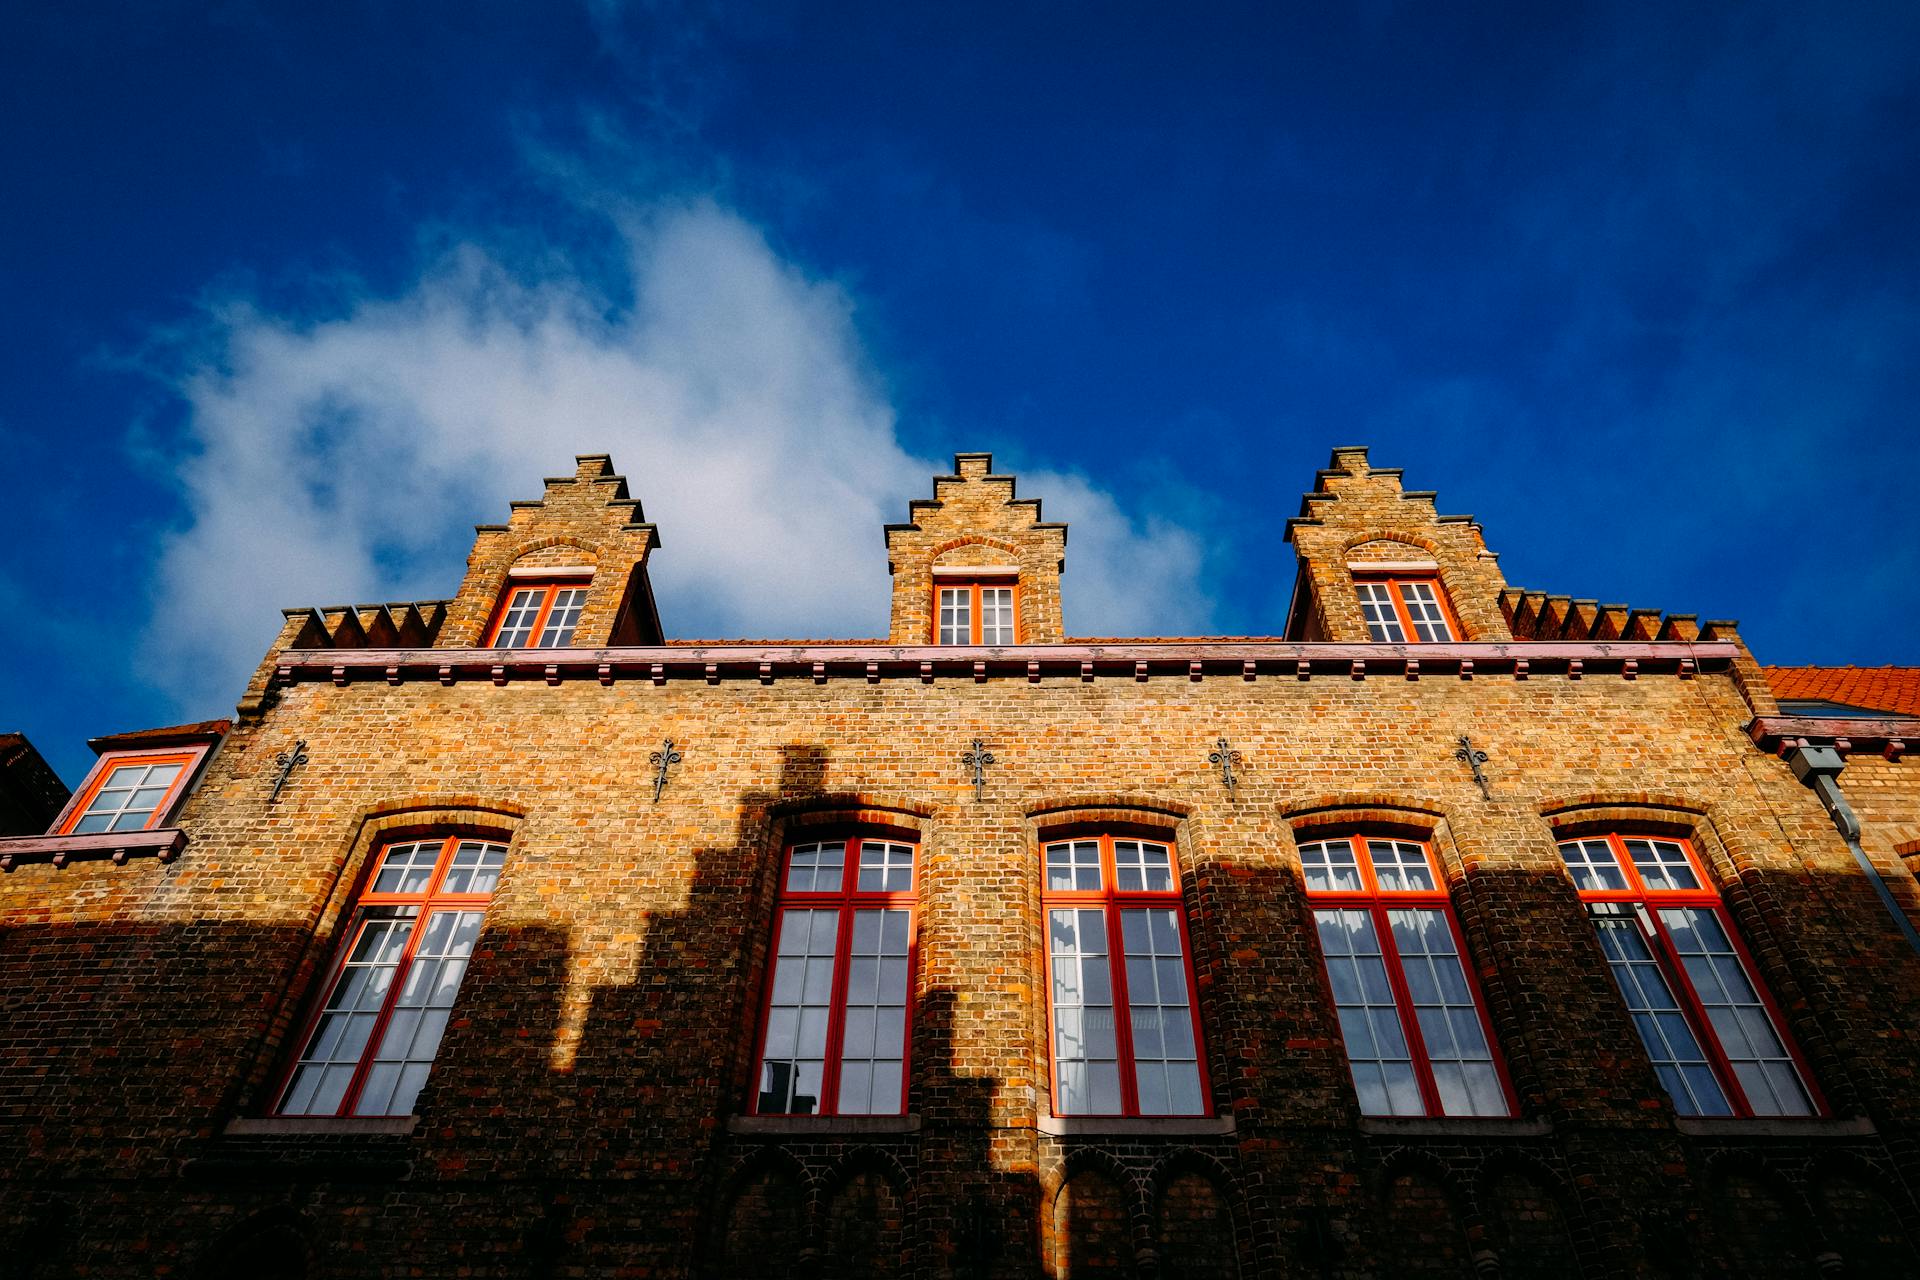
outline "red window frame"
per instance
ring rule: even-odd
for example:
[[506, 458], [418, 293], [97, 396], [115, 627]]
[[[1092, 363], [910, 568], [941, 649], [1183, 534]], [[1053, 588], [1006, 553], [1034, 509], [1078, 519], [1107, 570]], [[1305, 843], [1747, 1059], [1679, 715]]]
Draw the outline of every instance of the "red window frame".
[[1019, 577], [1012, 573], [990, 573], [977, 576], [935, 577], [933, 581], [931, 620], [931, 643], [959, 645], [963, 642], [943, 642], [941, 621], [942, 593], [948, 590], [964, 590], [969, 592], [970, 623], [968, 640], [964, 643], [975, 646], [983, 645], [981, 595], [983, 589], [999, 588], [1010, 589], [1012, 593], [1013, 627], [1014, 637], [1011, 643], [1019, 644], [1022, 633], [1022, 604]]
[[[306, 1018], [276, 1087], [272, 1115], [349, 1117], [361, 1114], [356, 1111], [413, 968], [432, 916], [442, 911], [485, 912], [492, 901], [493, 889], [480, 893], [450, 893], [443, 889], [461, 844], [468, 844], [499, 852], [503, 863], [508, 841], [496, 834], [426, 834], [387, 839], [369, 861], [362, 885], [353, 902], [343, 936]], [[387, 987], [371, 1029], [362, 1046], [352, 1076], [336, 1108], [332, 1112], [284, 1111], [299, 1068], [316, 1045], [316, 1034], [359, 943], [371, 926], [396, 918], [378, 913], [383, 909], [415, 909], [409, 934], [389, 977]], [[437, 840], [441, 845], [424, 888], [416, 893], [380, 892], [374, 888], [390, 854], [432, 845]]]
[[[1296, 841], [1303, 855], [1303, 882], [1312, 909], [1356, 909], [1369, 913], [1422, 1102], [1421, 1115], [1429, 1117], [1474, 1116], [1496, 1118], [1485, 1112], [1446, 1112], [1430, 1056], [1389, 914], [1394, 909], [1436, 910], [1447, 926], [1505, 1104], [1505, 1117], [1517, 1115], [1516, 1097], [1471, 957], [1452, 905], [1442, 869], [1428, 840], [1390, 831], [1338, 829], [1302, 832]], [[1309, 847], [1343, 843], [1350, 845], [1361, 884], [1359, 890], [1315, 889], [1307, 878], [1304, 854]], [[1371, 843], [1390, 842], [1400, 850], [1415, 848], [1421, 853], [1432, 889], [1381, 888]], [[1331, 985], [1326, 956], [1322, 953], [1322, 971]], [[1404, 1115], [1408, 1112], [1383, 1112], [1367, 1114]], [[1330, 1003], [1339, 1006], [1329, 985]]]
[[[1464, 640], [1464, 634], [1440, 575], [1436, 572], [1411, 573], [1386, 571], [1374, 573], [1362, 569], [1351, 572], [1357, 593], [1362, 585], [1383, 585], [1404, 637], [1399, 641], [1373, 641], [1377, 643], [1449, 643]], [[1403, 587], [1422, 583], [1431, 587], [1450, 634], [1447, 640], [1428, 641], [1421, 638], [1403, 594]]]
[[[782, 850], [779, 886], [754, 1042], [753, 1075], [749, 1091], [749, 1111], [756, 1115], [904, 1115], [911, 1081], [913, 1024], [917, 990], [920, 862], [918, 841], [910, 833], [864, 829], [811, 831], [789, 842]], [[841, 1113], [839, 1105], [848, 1005], [848, 990], [857, 912], [864, 910], [903, 910], [907, 912], [906, 964], [899, 1103], [897, 1109]], [[794, 911], [837, 911], [818, 1107], [808, 1112], [763, 1110], [761, 1105], [769, 1031], [775, 1008], [776, 984], [786, 917]], [[908, 848], [910, 876], [906, 890], [860, 890], [860, 857], [868, 844]], [[836, 843], [843, 845], [839, 889], [825, 891], [790, 890], [795, 852]], [[801, 1061], [797, 1056], [780, 1061]]]
[[[1175, 1113], [1182, 1116], [1210, 1117], [1215, 1114], [1195, 973], [1193, 948], [1182, 885], [1182, 868], [1175, 842], [1160, 831], [1109, 830], [1056, 832], [1042, 840], [1040, 861], [1042, 918], [1041, 966], [1048, 1013], [1047, 1061], [1052, 1114], [1063, 1117], [1159, 1115], [1140, 1111], [1122, 911], [1129, 909], [1171, 910], [1178, 928], [1201, 1105], [1200, 1111]], [[1110, 996], [1113, 1015], [1121, 1110], [1117, 1112], [1064, 1111], [1060, 1099], [1059, 1032], [1051, 933], [1053, 909], [1101, 909], [1105, 922]], [[1132, 842], [1166, 850], [1172, 888], [1165, 890], [1119, 890], [1115, 853], [1115, 842]], [[1101, 889], [1057, 889], [1050, 887], [1048, 853], [1056, 847], [1098, 841]]]
[[[1717, 919], [1797, 1074], [1814, 1118], [1829, 1114], [1827, 1104], [1786, 1021], [1691, 839], [1652, 831], [1559, 832], [1556, 843], [1563, 856], [1567, 846], [1605, 839], [1626, 887], [1621, 889], [1581, 888], [1570, 867], [1566, 870], [1583, 904], [1618, 904], [1630, 909], [1639, 922], [1642, 939], [1653, 944], [1650, 951], [1711, 1069], [1735, 1118], [1794, 1118], [1794, 1113], [1755, 1112], [1733, 1068], [1666, 923], [1661, 919], [1660, 908], [1691, 907], [1708, 911]], [[1650, 886], [1627, 848], [1628, 840], [1656, 842], [1679, 847], [1698, 887], [1691, 890]]]
[[73, 798], [55, 823], [52, 835], [77, 835], [76, 829], [88, 814], [89, 807], [106, 787], [117, 769], [133, 766], [178, 765], [178, 772], [166, 786], [165, 793], [140, 826], [118, 830], [152, 830], [166, 820], [178, 805], [208, 748], [203, 745], [185, 748], [114, 751], [99, 757], [82, 788]]
[[[537, 614], [525, 643], [513, 647], [521, 649], [549, 647], [542, 644], [555, 603], [561, 591], [572, 590], [589, 591], [592, 578], [566, 578], [509, 580], [502, 592], [486, 634], [485, 647], [495, 647], [519, 594], [524, 591], [542, 591]], [[581, 601], [582, 617], [586, 601]]]

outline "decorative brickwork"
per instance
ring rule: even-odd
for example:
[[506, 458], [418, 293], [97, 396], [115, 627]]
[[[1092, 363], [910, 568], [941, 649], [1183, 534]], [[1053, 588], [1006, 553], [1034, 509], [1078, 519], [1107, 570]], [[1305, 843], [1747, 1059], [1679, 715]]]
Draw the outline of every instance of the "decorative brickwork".
[[[1319, 639], [1062, 642], [1056, 579], [1065, 536], [973, 454], [887, 540], [897, 591], [891, 643], [619, 644], [611, 582], [640, 582], [653, 536], [602, 457], [482, 535], [432, 643], [382, 649], [383, 621], [360, 610], [293, 615], [176, 819], [184, 840], [175, 859], [18, 857], [0, 884], [0, 1266], [29, 1257], [49, 1276], [509, 1277], [1152, 1276], [1570, 1276], [1910, 1274], [1920, 1131], [1920, 965], [1822, 806], [1780, 755], [1813, 729], [1775, 712], [1764, 674], [1725, 623], [1629, 642], [1581, 624], [1516, 635], [1480, 533], [1342, 449], [1294, 530]], [[1813, 1119], [1682, 1118], [1658, 1080], [1556, 841], [1592, 831], [1677, 835], [1698, 853], [1827, 1106]], [[1298, 850], [1334, 828], [1426, 841], [1514, 1090], [1512, 1117], [1361, 1116]], [[919, 871], [906, 1114], [752, 1115], [781, 853], [794, 840], [858, 828], [912, 839]], [[1150, 834], [1175, 848], [1209, 1107], [1199, 1116], [1054, 1116], [1042, 844], [1081, 830]], [[508, 850], [413, 1117], [275, 1117], [276, 1088], [342, 953], [355, 900], [383, 840], [482, 834]], [[1890, 893], [1920, 920], [1920, 890], [1900, 858], [1920, 851], [1920, 763], [1882, 736], [1840, 774]], [[573, 648], [509, 656], [477, 647], [510, 567], [570, 568], [591, 551], [596, 598]], [[1468, 636], [1424, 651], [1366, 642], [1346, 564], [1436, 563]], [[926, 647], [934, 566], [1018, 566], [1025, 633], [1013, 647]], [[1457, 753], [1462, 734], [1487, 753], [1484, 793]], [[269, 804], [279, 756], [304, 741], [306, 757]], [[962, 755], [977, 738], [994, 759], [977, 790]], [[1239, 755], [1231, 789], [1210, 757], [1223, 737]], [[671, 738], [679, 755], [656, 795], [653, 756]]]

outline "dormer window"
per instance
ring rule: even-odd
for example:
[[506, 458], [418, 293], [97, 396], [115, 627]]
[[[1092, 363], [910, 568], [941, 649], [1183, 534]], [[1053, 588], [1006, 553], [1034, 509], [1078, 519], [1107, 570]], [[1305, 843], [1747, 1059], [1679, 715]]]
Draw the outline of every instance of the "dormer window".
[[96, 765], [90, 787], [83, 788], [81, 801], [72, 806], [59, 834], [86, 834], [147, 830], [159, 825], [170, 812], [202, 751], [193, 750], [184, 752], [108, 755]]
[[1443, 587], [1435, 573], [1363, 573], [1355, 571], [1355, 590], [1372, 641], [1384, 643], [1443, 643], [1455, 640], [1458, 634]]
[[564, 579], [510, 583], [488, 644], [496, 648], [560, 648], [570, 646], [587, 598], [587, 581], [583, 576]]
[[971, 569], [965, 577], [948, 576], [935, 569], [935, 641], [942, 645], [1011, 645], [1017, 643], [1017, 579], [1014, 572], [983, 574]]

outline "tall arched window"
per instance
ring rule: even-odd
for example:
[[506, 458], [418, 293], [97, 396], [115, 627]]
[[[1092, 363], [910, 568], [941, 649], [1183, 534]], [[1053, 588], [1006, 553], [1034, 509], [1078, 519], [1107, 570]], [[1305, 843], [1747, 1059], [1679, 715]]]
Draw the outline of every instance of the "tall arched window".
[[1493, 1048], [1492, 1033], [1447, 896], [1424, 843], [1393, 837], [1344, 836], [1301, 843], [1299, 853], [1351, 1071], [1363, 1114], [1410, 1116], [1507, 1116], [1514, 1113], [1510, 1091]]
[[275, 1109], [281, 1115], [404, 1116], [410, 1114], [435, 1057], [505, 859], [506, 846], [498, 841], [456, 835], [398, 841], [384, 847], [351, 916], [345, 940], [329, 974], [326, 997], [315, 1012]]
[[916, 846], [901, 839], [857, 836], [796, 842], [785, 850], [772, 958], [762, 1017], [753, 1110], [762, 1115], [897, 1115], [905, 1112], [917, 892]]
[[1689, 843], [1680, 838], [1603, 833], [1560, 842], [1560, 853], [1595, 926], [1610, 969], [1660, 1081], [1680, 1114], [1692, 1116], [1810, 1116], [1820, 1110], [1798, 1051], [1788, 1038], [1774, 1001], [1757, 980], [1750, 957]]
[[1154, 839], [1098, 834], [1045, 844], [1043, 897], [1047, 926], [1055, 1115], [1115, 1116], [1206, 1115], [1210, 1110], [1193, 995], [1192, 954], [1172, 843]]

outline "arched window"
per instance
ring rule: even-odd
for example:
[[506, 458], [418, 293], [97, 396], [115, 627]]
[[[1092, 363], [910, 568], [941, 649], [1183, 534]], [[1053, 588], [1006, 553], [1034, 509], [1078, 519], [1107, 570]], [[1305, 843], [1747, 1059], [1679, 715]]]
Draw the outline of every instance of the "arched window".
[[457, 835], [398, 841], [384, 847], [351, 916], [344, 943], [329, 973], [326, 995], [312, 1019], [275, 1110], [280, 1115], [408, 1116], [430, 1070], [476, 942], [483, 917], [505, 860], [506, 846], [496, 841]]
[[1751, 960], [1688, 841], [1676, 838], [1608, 833], [1561, 841], [1560, 853], [1596, 928], [1607, 962], [1656, 1072], [1679, 1114], [1693, 1116], [1810, 1116], [1820, 1110], [1797, 1050], [1788, 1039], [1774, 1002], [1755, 978]]
[[1100, 834], [1046, 843], [1042, 902], [1046, 908], [1055, 1114], [1111, 1116], [1206, 1115], [1210, 1110], [1193, 999], [1191, 951], [1172, 844], [1161, 840]]
[[771, 965], [762, 1020], [753, 1111], [763, 1115], [897, 1115], [905, 1112], [911, 994], [915, 944], [917, 873], [914, 845], [898, 838], [856, 836], [798, 842], [785, 849]]
[[1447, 896], [1424, 843], [1392, 837], [1344, 836], [1302, 842], [1299, 853], [1349, 1063], [1363, 1114], [1396, 1116], [1507, 1116], [1513, 1114], [1512, 1098], [1492, 1045], [1492, 1033]]

